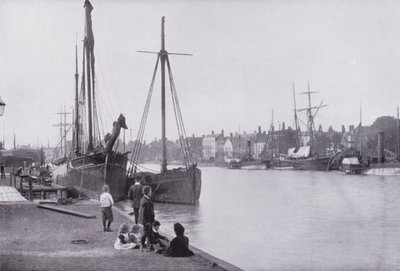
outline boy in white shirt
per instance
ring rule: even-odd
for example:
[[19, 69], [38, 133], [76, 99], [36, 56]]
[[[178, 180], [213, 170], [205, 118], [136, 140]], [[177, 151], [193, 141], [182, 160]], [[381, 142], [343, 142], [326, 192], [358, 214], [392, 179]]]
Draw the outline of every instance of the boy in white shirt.
[[[100, 195], [100, 199], [102, 211], [102, 216], [103, 228], [105, 232], [111, 232], [110, 226], [113, 219], [112, 207], [114, 203], [112, 196], [109, 192], [109, 187], [108, 185], [104, 185], [102, 189], [103, 193]], [[106, 226], [106, 222], [108, 221], [107, 228]]]

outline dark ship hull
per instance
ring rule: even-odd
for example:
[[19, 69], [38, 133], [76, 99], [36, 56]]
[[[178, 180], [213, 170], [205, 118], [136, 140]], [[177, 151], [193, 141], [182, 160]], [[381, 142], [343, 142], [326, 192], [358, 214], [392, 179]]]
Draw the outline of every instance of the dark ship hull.
[[[196, 204], [200, 197], [202, 181], [201, 178], [201, 171], [197, 168], [190, 168], [187, 170], [183, 168], [179, 168], [156, 174], [148, 172], [137, 173], [135, 178], [140, 177], [143, 185], [148, 185], [152, 187], [153, 193], [151, 199], [155, 202], [186, 204]], [[134, 183], [134, 178], [128, 178], [127, 183], [127, 189]]]
[[291, 164], [292, 162], [293, 169], [300, 170], [312, 170], [325, 171], [329, 170], [329, 163], [330, 159], [329, 157], [326, 157], [322, 158], [314, 158], [300, 159], [290, 160]]
[[95, 199], [99, 199], [103, 185], [107, 184], [109, 186], [111, 195], [113, 196], [114, 200], [120, 200], [125, 197], [126, 189], [126, 171], [127, 159], [125, 155], [118, 153], [113, 153], [107, 157], [101, 153], [84, 156], [81, 156], [71, 160], [68, 164], [60, 165], [58, 169], [55, 172], [55, 176], [57, 183], [68, 188], [70, 195], [75, 196], [79, 195]]

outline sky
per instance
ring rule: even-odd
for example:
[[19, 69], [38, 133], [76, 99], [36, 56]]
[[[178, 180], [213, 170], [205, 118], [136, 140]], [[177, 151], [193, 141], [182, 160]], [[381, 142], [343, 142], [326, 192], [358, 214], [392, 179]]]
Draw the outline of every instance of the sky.
[[[104, 133], [110, 131], [120, 112], [124, 114], [129, 128], [125, 136], [136, 138], [157, 55], [137, 53], [138, 50], [159, 51], [161, 16], [166, 16], [166, 48], [168, 52], [190, 53], [194, 56], [169, 56], [187, 134], [199, 136], [224, 129], [225, 133], [242, 131], [253, 132], [260, 125], [263, 130], [268, 130], [274, 109], [275, 127], [284, 121], [287, 126], [293, 126], [293, 83], [295, 83], [297, 107], [304, 108], [307, 104], [307, 97], [298, 93], [307, 90], [308, 81], [312, 91], [320, 92], [312, 95], [313, 105], [319, 105], [322, 101], [329, 106], [320, 109], [314, 121], [326, 130], [331, 125], [338, 131], [342, 125], [358, 124], [360, 120], [360, 104], [362, 104], [362, 123], [369, 126], [377, 117], [385, 115], [396, 116], [400, 86], [400, 1], [357, 1], [294, 1], [290, 0], [268, 1], [211, 0], [171, 1], [152, 0], [122, 1], [92, 0], [92, 13], [98, 86], [97, 93]], [[58, 113], [64, 105], [71, 112], [74, 100], [75, 44], [78, 45], [79, 71], [81, 75], [82, 45], [84, 26], [84, 1], [0, 0], [0, 97], [7, 103], [4, 116], [0, 117], [0, 136], [5, 138], [6, 148], [11, 148], [15, 132], [17, 144], [46, 145], [54, 146], [59, 142]], [[144, 139], [149, 140], [161, 137], [160, 108], [160, 78], [158, 73]], [[170, 95], [167, 94], [167, 138], [177, 138]], [[304, 113], [298, 113], [301, 119], [306, 120]]]

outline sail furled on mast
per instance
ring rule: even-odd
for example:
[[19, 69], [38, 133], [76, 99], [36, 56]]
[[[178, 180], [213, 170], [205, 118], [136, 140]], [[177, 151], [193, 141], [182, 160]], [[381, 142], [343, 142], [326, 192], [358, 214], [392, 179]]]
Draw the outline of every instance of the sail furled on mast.
[[94, 137], [93, 120], [93, 104], [95, 81], [95, 71], [94, 66], [95, 62], [94, 53], [94, 39], [91, 14], [93, 7], [90, 2], [91, 1], [86, 0], [84, 5], [85, 11], [85, 33], [84, 44], [86, 60], [86, 81], [87, 99], [88, 121], [88, 142], [87, 151], [89, 152], [93, 151], [94, 147], [93, 142]]

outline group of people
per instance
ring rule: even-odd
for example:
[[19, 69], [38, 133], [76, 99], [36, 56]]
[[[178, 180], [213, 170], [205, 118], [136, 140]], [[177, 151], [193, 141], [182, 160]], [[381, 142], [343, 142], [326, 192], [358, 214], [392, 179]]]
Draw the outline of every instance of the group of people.
[[[160, 234], [159, 231], [161, 224], [159, 221], [155, 220], [154, 205], [151, 200], [152, 190], [150, 186], [142, 186], [138, 180], [129, 188], [128, 197], [132, 202], [132, 206], [134, 211], [135, 224], [129, 226], [124, 223], [120, 225], [114, 248], [119, 249], [125, 249], [140, 248], [141, 251], [151, 251], [171, 257], [185, 257], [192, 256], [193, 252], [189, 248], [189, 239], [184, 235], [185, 229], [180, 223], [174, 223], [174, 230], [176, 237], [170, 242], [167, 237]], [[109, 192], [109, 188], [106, 184], [103, 188], [103, 192], [100, 197], [102, 212], [103, 231], [111, 231], [110, 226], [113, 220], [112, 207], [114, 204], [113, 198]]]

